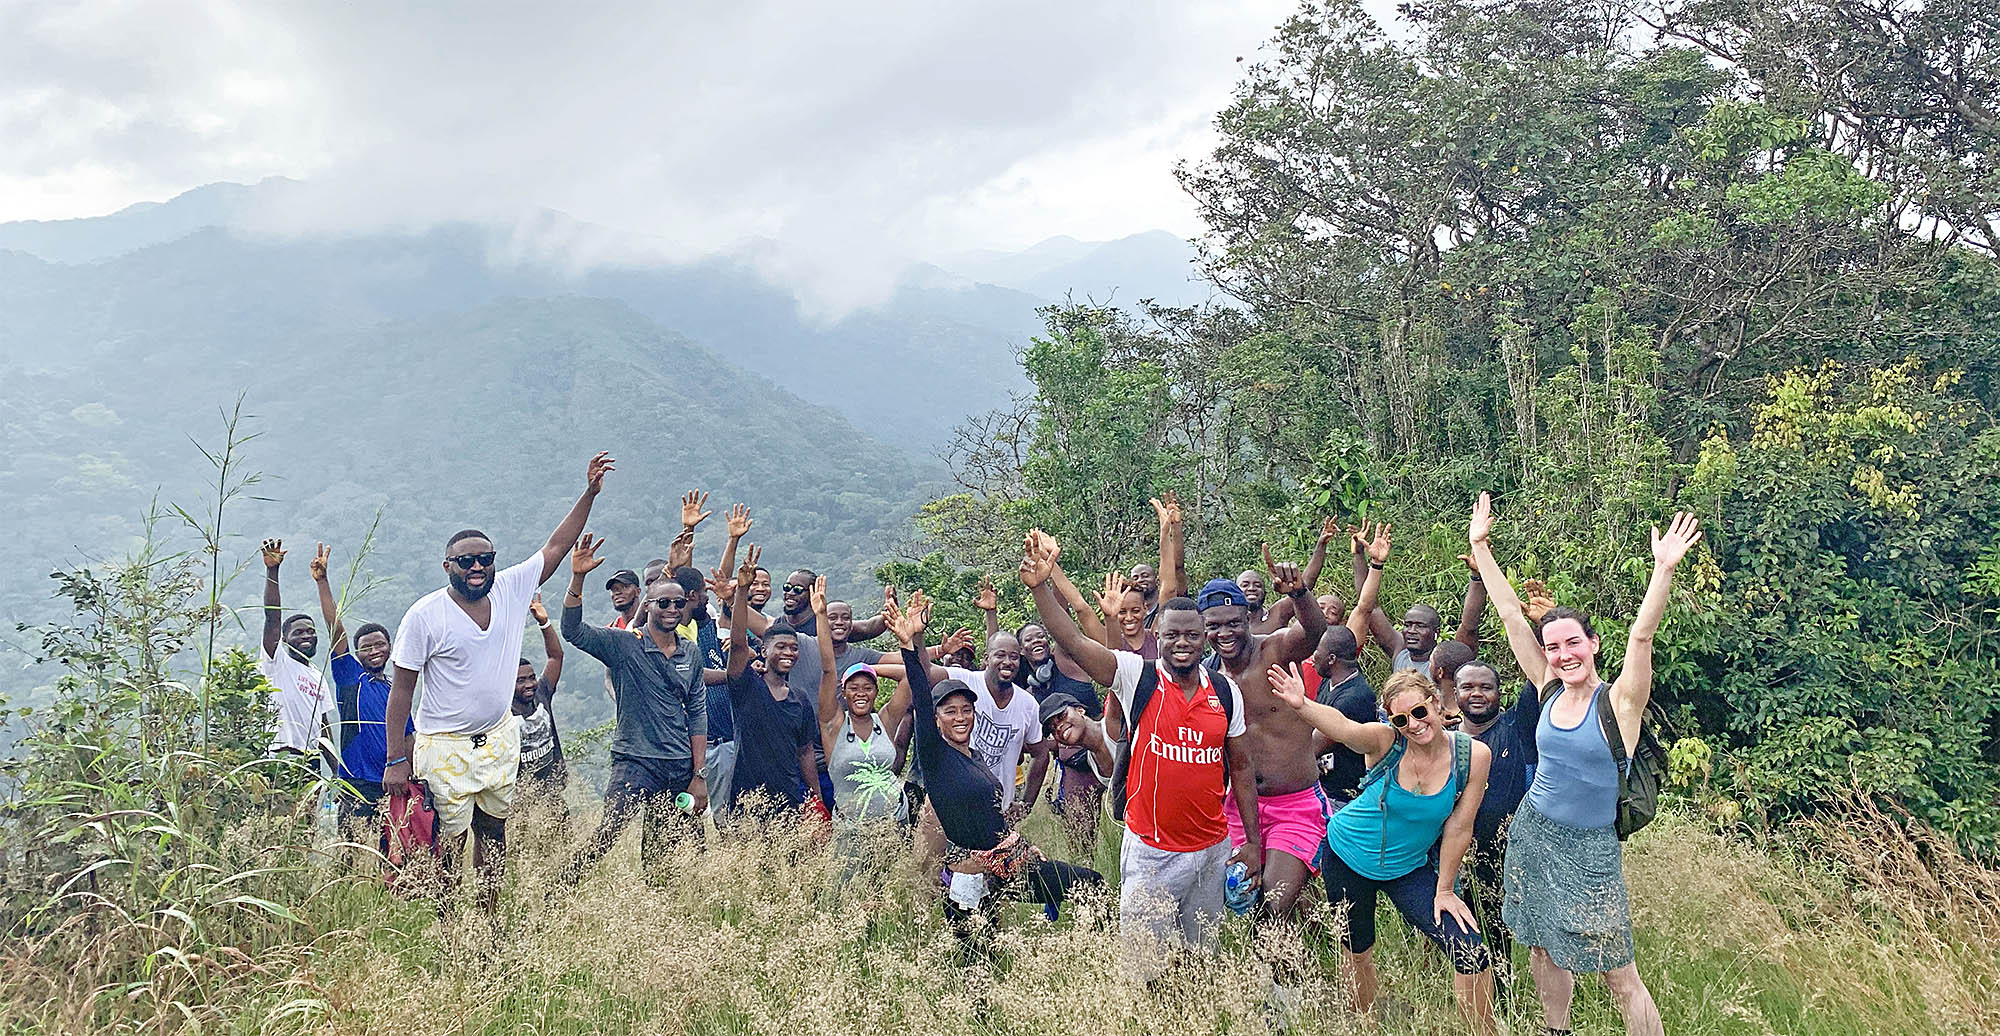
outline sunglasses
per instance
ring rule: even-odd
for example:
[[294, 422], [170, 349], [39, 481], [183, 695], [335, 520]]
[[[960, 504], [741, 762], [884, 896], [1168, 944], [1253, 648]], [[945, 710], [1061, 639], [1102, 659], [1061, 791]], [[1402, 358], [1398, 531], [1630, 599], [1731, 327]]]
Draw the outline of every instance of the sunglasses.
[[1427, 700], [1413, 706], [1405, 712], [1393, 714], [1388, 718], [1393, 727], [1400, 729], [1405, 728], [1413, 720], [1421, 721], [1429, 718], [1433, 711], [1431, 703]]
[[663, 609], [673, 608], [678, 609], [685, 608], [689, 602], [686, 596], [680, 597], [664, 597], [653, 600], [654, 606]]
[[787, 593], [798, 594], [805, 594], [810, 592], [810, 587], [788, 583], [783, 586], [783, 591]]
[[497, 552], [490, 551], [479, 553], [474, 553], [451, 556], [446, 559], [461, 569], [471, 569], [475, 567], [491, 568], [495, 563]]

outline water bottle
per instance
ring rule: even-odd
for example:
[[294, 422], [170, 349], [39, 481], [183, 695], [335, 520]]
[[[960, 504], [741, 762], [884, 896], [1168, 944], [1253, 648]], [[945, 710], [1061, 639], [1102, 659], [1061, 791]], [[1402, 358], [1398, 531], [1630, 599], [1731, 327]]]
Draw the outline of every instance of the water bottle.
[[1242, 861], [1230, 864], [1225, 873], [1225, 902], [1232, 912], [1239, 915], [1247, 914], [1256, 904], [1260, 893], [1250, 882], [1247, 867]]
[[691, 793], [683, 791], [677, 794], [674, 799], [674, 806], [685, 814], [693, 814], [695, 800]]

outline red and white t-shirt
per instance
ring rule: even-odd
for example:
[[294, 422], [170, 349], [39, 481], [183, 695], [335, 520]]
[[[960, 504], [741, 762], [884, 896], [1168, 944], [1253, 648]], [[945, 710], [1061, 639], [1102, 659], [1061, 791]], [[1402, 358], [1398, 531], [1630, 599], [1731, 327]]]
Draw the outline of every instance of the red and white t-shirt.
[[[1204, 666], [1197, 669], [1201, 687], [1192, 699], [1168, 676], [1165, 667], [1135, 653], [1120, 651], [1112, 688], [1127, 716], [1132, 717], [1133, 698], [1146, 665], [1158, 666], [1158, 685], [1144, 713], [1132, 724], [1132, 747], [1127, 779], [1127, 828], [1149, 846], [1165, 851], [1186, 852], [1209, 849], [1229, 836], [1223, 810], [1225, 791], [1225, 738], [1244, 735], [1244, 708], [1239, 688], [1224, 675], [1218, 683]], [[1225, 714], [1219, 694], [1232, 696], [1232, 709]]]

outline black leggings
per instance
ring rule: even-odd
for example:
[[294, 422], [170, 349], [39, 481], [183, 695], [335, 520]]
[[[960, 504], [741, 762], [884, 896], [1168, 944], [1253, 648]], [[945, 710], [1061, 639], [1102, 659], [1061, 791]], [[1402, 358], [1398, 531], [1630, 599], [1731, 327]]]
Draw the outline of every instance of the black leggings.
[[1353, 954], [1366, 953], [1376, 943], [1375, 913], [1378, 891], [1387, 893], [1408, 924], [1444, 950], [1457, 973], [1469, 976], [1483, 972], [1490, 966], [1488, 953], [1479, 933], [1465, 930], [1456, 918], [1446, 913], [1441, 926], [1434, 915], [1438, 875], [1436, 869], [1428, 864], [1400, 877], [1387, 880], [1370, 879], [1354, 872], [1334, 850], [1322, 853], [1325, 866], [1322, 876], [1329, 904], [1337, 908], [1346, 903], [1349, 909], [1342, 945]]
[[1094, 870], [1067, 862], [1042, 860], [1014, 880], [999, 882], [989, 878], [989, 892], [978, 911], [966, 909], [947, 897], [943, 904], [946, 917], [960, 936], [970, 933], [972, 919], [982, 914], [989, 916], [997, 912], [1000, 902], [1008, 901], [1059, 905], [1081, 888], [1100, 888], [1104, 883], [1104, 877]]

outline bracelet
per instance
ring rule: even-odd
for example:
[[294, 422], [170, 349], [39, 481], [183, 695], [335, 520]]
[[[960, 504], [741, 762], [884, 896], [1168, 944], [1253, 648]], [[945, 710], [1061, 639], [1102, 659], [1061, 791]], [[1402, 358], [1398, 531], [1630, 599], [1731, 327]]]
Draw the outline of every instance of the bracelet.
[[1483, 583], [1483, 577], [1475, 570], [1470, 577], [1471, 582]]
[[410, 757], [406, 755], [395, 759], [386, 760], [384, 766], [393, 766], [409, 762]]
[[1378, 563], [1371, 560], [1369, 563], [1369, 568], [1376, 570], [1381, 570], [1385, 567], [1382, 563]]
[[538, 627], [542, 630], [546, 631], [550, 628], [550, 624], [547, 620], [538, 622]]
[[1303, 598], [1310, 595], [1310, 589], [1303, 587], [1288, 592], [1287, 596], [1294, 598]]

